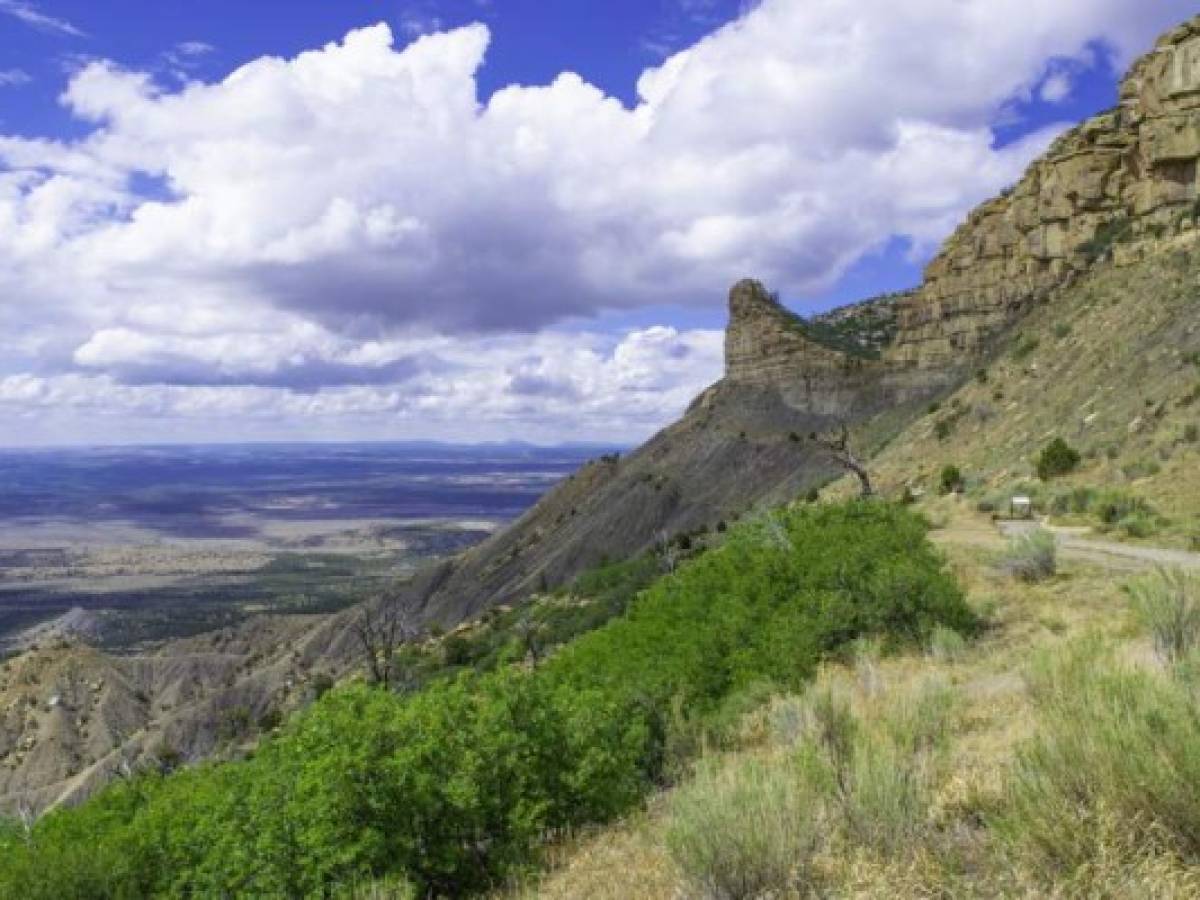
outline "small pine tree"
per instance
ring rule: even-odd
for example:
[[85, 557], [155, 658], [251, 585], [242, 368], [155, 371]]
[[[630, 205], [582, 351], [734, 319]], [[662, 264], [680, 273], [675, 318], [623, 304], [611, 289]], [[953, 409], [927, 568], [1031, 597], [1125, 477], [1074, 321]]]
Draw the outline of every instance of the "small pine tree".
[[1069, 445], [1061, 437], [1057, 437], [1042, 450], [1036, 462], [1038, 476], [1044, 481], [1074, 471], [1080, 463], [1082, 458], [1079, 452]]
[[942, 494], [947, 494], [961, 491], [964, 485], [964, 477], [961, 471], [956, 465], [948, 464], [941, 470], [940, 477], [940, 486]]

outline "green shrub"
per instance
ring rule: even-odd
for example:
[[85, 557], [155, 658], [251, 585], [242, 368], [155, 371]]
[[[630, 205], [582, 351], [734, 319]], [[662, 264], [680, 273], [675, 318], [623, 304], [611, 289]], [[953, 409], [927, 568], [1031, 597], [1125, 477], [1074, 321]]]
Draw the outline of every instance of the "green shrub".
[[1097, 230], [1093, 238], [1079, 245], [1077, 250], [1090, 264], [1107, 257], [1115, 244], [1126, 242], [1133, 237], [1133, 223], [1128, 217], [1120, 217], [1103, 224]]
[[1012, 352], [1012, 357], [1016, 360], [1020, 361], [1026, 358], [1036, 351], [1040, 345], [1040, 341], [1036, 337], [1030, 336], [1026, 336], [1019, 339]]
[[1059, 515], [1066, 514], [1085, 514], [1090, 512], [1098, 501], [1099, 494], [1094, 488], [1086, 487], [1076, 487], [1066, 492], [1055, 494], [1050, 501], [1050, 508], [1052, 512]]
[[943, 494], [962, 491], [965, 486], [965, 479], [961, 471], [957, 466], [951, 464], [943, 467], [940, 473], [939, 480], [939, 488]]
[[1081, 454], [1060, 437], [1053, 440], [1042, 450], [1037, 459], [1036, 464], [1037, 474], [1043, 481], [1047, 481], [1055, 477], [1067, 474], [1075, 470], [1081, 462]]
[[666, 837], [670, 852], [698, 896], [718, 900], [740, 900], [809, 890], [812, 876], [811, 862], [824, 833], [819, 795], [802, 780], [787, 758], [753, 759], [731, 766], [721, 766], [718, 760], [701, 766], [694, 779], [672, 795]]
[[1052, 533], [1042, 528], [1036, 528], [1010, 538], [1008, 554], [1001, 561], [999, 566], [1002, 571], [1025, 582], [1035, 582], [1048, 579], [1057, 573], [1057, 541]]
[[1156, 652], [1168, 664], [1179, 664], [1200, 648], [1200, 578], [1180, 570], [1163, 569], [1154, 575], [1131, 583], [1128, 588], [1140, 619], [1153, 636]]
[[1037, 735], [1019, 750], [1004, 804], [991, 817], [997, 833], [1051, 883], [1101, 861], [1103, 851], [1099, 843], [1107, 818], [1116, 819], [1132, 844], [1144, 850], [1177, 853], [1189, 860], [1200, 858], [1200, 717], [1196, 693], [1178, 680], [1120, 665], [1096, 638], [1042, 657], [1027, 676], [1038, 717]]
[[1096, 516], [1103, 525], [1116, 525], [1127, 518], [1138, 515], [1150, 514], [1154, 511], [1145, 499], [1117, 490], [1109, 490], [1098, 494], [1093, 503], [1093, 509]]
[[1159, 519], [1147, 513], [1140, 511], [1122, 518], [1117, 524], [1119, 529], [1128, 536], [1134, 538], [1148, 538], [1159, 532]]
[[942, 468], [942, 472], [938, 479], [938, 487], [941, 487], [942, 493], [959, 493], [966, 485], [966, 480], [958, 466], [947, 466]]
[[1195, 443], [1200, 441], [1200, 426], [1194, 423], [1190, 423], [1184, 428], [1183, 437], [1184, 442]]

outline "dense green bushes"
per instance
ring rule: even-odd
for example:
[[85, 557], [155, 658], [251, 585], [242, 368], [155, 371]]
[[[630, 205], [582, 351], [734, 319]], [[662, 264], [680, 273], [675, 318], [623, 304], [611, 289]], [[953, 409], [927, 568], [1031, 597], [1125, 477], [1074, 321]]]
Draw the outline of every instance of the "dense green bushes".
[[563, 648], [531, 673], [509, 667], [434, 682], [407, 697], [360, 686], [332, 691], [243, 763], [206, 766], [164, 777], [148, 775], [114, 786], [79, 809], [50, 813], [26, 837], [19, 828], [0, 832], [0, 894], [37, 898], [232, 895], [332, 896], [358, 881], [386, 876], [409, 879], [418, 891], [457, 896], [482, 890], [535, 861], [539, 844], [560, 830], [611, 818], [634, 805], [667, 770], [674, 721], [719, 716], [732, 697], [766, 681], [786, 688], [803, 682], [821, 659], [837, 654], [862, 635], [880, 635], [886, 642], [923, 644], [939, 624], [966, 633], [976, 626], [955, 583], [925, 539], [926, 525], [910, 511], [880, 503], [857, 503], [836, 507], [810, 507], [768, 515], [729, 529], [726, 543], [654, 582], [617, 620]]
[[650, 742], [644, 715], [596, 692], [564, 690], [549, 681], [507, 672], [440, 683], [406, 699], [363, 685], [335, 691], [246, 763], [202, 768], [165, 778], [145, 777], [113, 787], [80, 809], [50, 814], [36, 827], [30, 843], [10, 839], [0, 850], [0, 894], [36, 897], [185, 896], [319, 896], [359, 880], [397, 870], [437, 895], [459, 895], [486, 887], [529, 860], [544, 834], [579, 823], [606, 819], [634, 804], [644, 790], [645, 751]]
[[783, 686], [801, 684], [818, 662], [865, 634], [880, 634], [895, 642], [922, 643], [938, 623], [968, 633], [976, 623], [958, 587], [927, 540], [925, 521], [900, 507], [862, 501], [844, 506], [817, 506], [766, 515], [732, 529], [724, 546], [697, 559], [677, 575], [658, 580], [625, 617], [581, 641], [547, 665], [552, 676], [580, 686], [601, 685], [615, 692], [640, 696], [660, 707], [677, 695], [700, 708], [710, 708], [728, 693], [766, 679]]

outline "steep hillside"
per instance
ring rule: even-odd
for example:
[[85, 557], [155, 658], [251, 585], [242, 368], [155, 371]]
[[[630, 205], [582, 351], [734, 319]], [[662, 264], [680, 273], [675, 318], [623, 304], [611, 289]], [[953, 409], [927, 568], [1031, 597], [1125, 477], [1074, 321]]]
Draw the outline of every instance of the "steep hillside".
[[812, 333], [813, 326], [781, 307], [758, 282], [746, 280], [731, 291], [725, 377], [695, 400], [684, 417], [628, 456], [595, 461], [557, 487], [514, 525], [431, 573], [410, 590], [415, 610], [425, 619], [450, 626], [495, 604], [563, 583], [568, 577], [607, 558], [624, 558], [646, 550], [661, 538], [713, 527], [758, 505], [782, 502], [828, 481], [839, 468], [809, 437], [842, 424], [864, 424], [885, 411], [914, 412], [950, 380], [942, 372], [897, 370], [878, 360], [828, 346]]
[[[936, 491], [943, 466], [954, 465], [962, 471], [970, 495], [986, 507], [1015, 492], [1045, 494], [1044, 512], [1071, 515], [1073, 509], [1052, 504], [1052, 494], [1087, 488], [1117, 491], [1146, 500], [1154, 510], [1146, 525], [1153, 533], [1126, 535], [1186, 546], [1200, 546], [1200, 244], [1187, 235], [1175, 247], [1126, 266], [1102, 265], [1034, 309], [977, 368], [975, 377], [905, 430], [873, 461], [872, 468], [886, 493], [899, 494], [906, 487]], [[1048, 484], [1037, 483], [1035, 460], [1040, 451], [1057, 436], [1063, 438], [1084, 457], [1077, 470]]]
[[[830, 325], [803, 321], [779, 305], [758, 282], [746, 280], [731, 291], [726, 376], [696, 399], [682, 419], [627, 456], [596, 459], [558, 485], [518, 521], [471, 550], [432, 566], [374, 603], [398, 604], [414, 632], [449, 629], [498, 605], [513, 603], [563, 585], [580, 572], [606, 561], [630, 558], [681, 535], [715, 530], [755, 507], [781, 504], [831, 480], [841, 469], [811, 437], [844, 425], [857, 426], [866, 443], [881, 440], [914, 416], [951, 380], [944, 371], [895, 369], [871, 353], [845, 349], [849, 335], [872, 341], [887, 329], [872, 324], [887, 314], [857, 311], [866, 324], [844, 323], [838, 341], [829, 340]], [[57, 644], [9, 662], [10, 676], [0, 679], [0, 709], [20, 710], [7, 720], [0, 745], [0, 809], [27, 802], [37, 808], [81, 799], [127, 765], [152, 764], [162, 752], [186, 762], [235, 753], [270, 723], [311, 699], [313, 682], [339, 678], [363, 666], [362, 649], [351, 627], [360, 613], [353, 609], [331, 617], [272, 617], [209, 636], [168, 643], [152, 655], [115, 659]], [[113, 699], [123, 711], [119, 728], [95, 728], [97, 697]], [[75, 682], [109, 686], [67, 708], [50, 707], [53, 699], [72, 696]]]
[[330, 675], [303, 664], [292, 643], [312, 630], [313, 618], [262, 617], [240, 632], [229, 630], [167, 645], [155, 655], [111, 656], [77, 642], [51, 641], [0, 665], [0, 809], [43, 808], [62, 800], [85, 796], [112, 777], [139, 765], [179, 764], [235, 753], [261, 730], [313, 696], [314, 685]]

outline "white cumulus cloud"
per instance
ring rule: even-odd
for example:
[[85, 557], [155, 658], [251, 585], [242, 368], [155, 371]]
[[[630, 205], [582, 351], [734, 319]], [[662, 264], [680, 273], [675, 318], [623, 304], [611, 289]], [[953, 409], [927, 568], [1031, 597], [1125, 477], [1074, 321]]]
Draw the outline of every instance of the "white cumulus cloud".
[[[369, 414], [439, 428], [470, 408], [496, 429], [561, 414], [558, 432], [573, 435], [580, 423], [638, 433], [672, 415], [720, 366], [712, 337], [652, 329], [611, 336], [561, 330], [605, 310], [718, 304], [730, 282], [752, 273], [793, 297], [828, 287], [858, 259], [902, 235], [927, 254], [970, 206], [1014, 180], [1057, 129], [1047, 129], [999, 150], [990, 127], [1009, 101], [1034, 92], [1054, 100], [1064, 65], [1089, 66], [1101, 41], [1123, 66], [1160, 31], [1193, 11], [1189, 2], [1128, 0], [910, 0], [763, 0], [736, 21], [642, 74], [632, 107], [568, 71], [546, 85], [515, 85], [481, 98], [475, 81], [492, 37], [482, 24], [422, 36], [403, 47], [383, 24], [290, 59], [261, 57], [219, 80], [170, 86], [109, 61], [93, 61], [71, 76], [61, 101], [89, 132], [72, 142], [0, 136], [0, 374], [7, 381], [0, 411], [107, 403], [115, 416], [183, 415], [224, 402], [280, 418]], [[686, 349], [679, 367], [663, 360], [661, 342]], [[175, 48], [175, 57], [204, 55], [211, 49], [196, 42]], [[0, 12], [30, 14], [36, 7], [0, 1]], [[514, 360], [517, 347], [542, 350]]]

